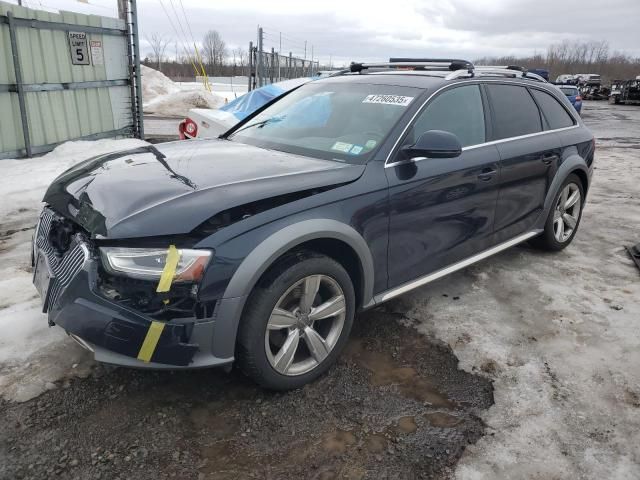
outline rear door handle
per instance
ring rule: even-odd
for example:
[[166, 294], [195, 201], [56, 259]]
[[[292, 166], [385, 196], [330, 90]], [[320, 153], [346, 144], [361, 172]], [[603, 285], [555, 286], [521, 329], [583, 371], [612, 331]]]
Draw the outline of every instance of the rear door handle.
[[554, 154], [544, 154], [542, 157], [542, 161], [545, 165], [549, 165], [553, 162], [557, 160], [559, 158], [558, 155]]
[[478, 176], [477, 178], [483, 181], [490, 181], [494, 176], [497, 172], [498, 171], [492, 168], [488, 167], [484, 168]]

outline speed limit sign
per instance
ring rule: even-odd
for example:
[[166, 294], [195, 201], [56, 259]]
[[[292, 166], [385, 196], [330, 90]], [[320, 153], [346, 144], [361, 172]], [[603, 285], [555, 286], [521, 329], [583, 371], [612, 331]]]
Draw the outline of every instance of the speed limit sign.
[[90, 65], [90, 59], [88, 51], [87, 35], [86, 32], [74, 32], [69, 31], [68, 36], [72, 65]]

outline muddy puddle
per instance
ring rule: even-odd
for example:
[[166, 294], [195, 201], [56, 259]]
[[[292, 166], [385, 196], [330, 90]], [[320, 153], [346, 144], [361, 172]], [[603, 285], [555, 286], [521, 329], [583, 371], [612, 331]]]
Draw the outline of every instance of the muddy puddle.
[[[28, 403], [0, 405], [0, 478], [41, 478], [53, 475], [59, 478], [122, 478], [155, 479], [162, 475], [197, 479], [282, 478], [318, 479], [445, 478], [468, 444], [477, 441], [485, 429], [478, 415], [493, 403], [492, 385], [485, 378], [460, 371], [449, 347], [420, 335], [411, 327], [402, 326], [390, 310], [375, 310], [357, 318], [352, 337], [338, 364], [320, 380], [295, 392], [273, 393], [257, 388], [237, 372], [205, 371], [174, 373], [144, 372], [98, 366], [91, 378], [75, 380]], [[32, 439], [46, 439], [39, 444]]]

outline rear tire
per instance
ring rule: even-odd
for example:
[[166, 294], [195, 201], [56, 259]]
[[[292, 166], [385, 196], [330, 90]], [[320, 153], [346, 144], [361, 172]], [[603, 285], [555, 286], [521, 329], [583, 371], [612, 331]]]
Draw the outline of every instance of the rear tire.
[[576, 174], [571, 174], [566, 179], [557, 193], [546, 221], [543, 233], [529, 242], [533, 245], [538, 248], [549, 251], [559, 251], [567, 247], [572, 241], [578, 229], [581, 219], [584, 201], [584, 190], [580, 179]]
[[239, 328], [237, 348], [238, 363], [243, 372], [263, 387], [275, 390], [286, 390], [298, 388], [318, 378], [333, 364], [347, 342], [355, 312], [355, 293], [350, 277], [341, 264], [329, 257], [308, 251], [288, 254], [266, 273], [249, 296]]

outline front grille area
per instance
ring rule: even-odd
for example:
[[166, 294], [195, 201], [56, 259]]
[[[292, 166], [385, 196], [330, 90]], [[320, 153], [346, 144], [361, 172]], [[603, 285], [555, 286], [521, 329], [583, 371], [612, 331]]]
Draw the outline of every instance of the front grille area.
[[67, 221], [57, 215], [50, 208], [45, 208], [42, 213], [35, 232], [34, 245], [34, 260], [39, 250], [46, 256], [53, 275], [49, 287], [49, 300], [48, 305], [53, 305], [64, 290], [71, 282], [74, 277], [82, 268], [89, 257], [89, 250], [85, 244], [77, 234], [71, 240], [66, 251], [60, 251], [55, 248], [50, 241], [52, 228], [56, 228], [56, 221]]

